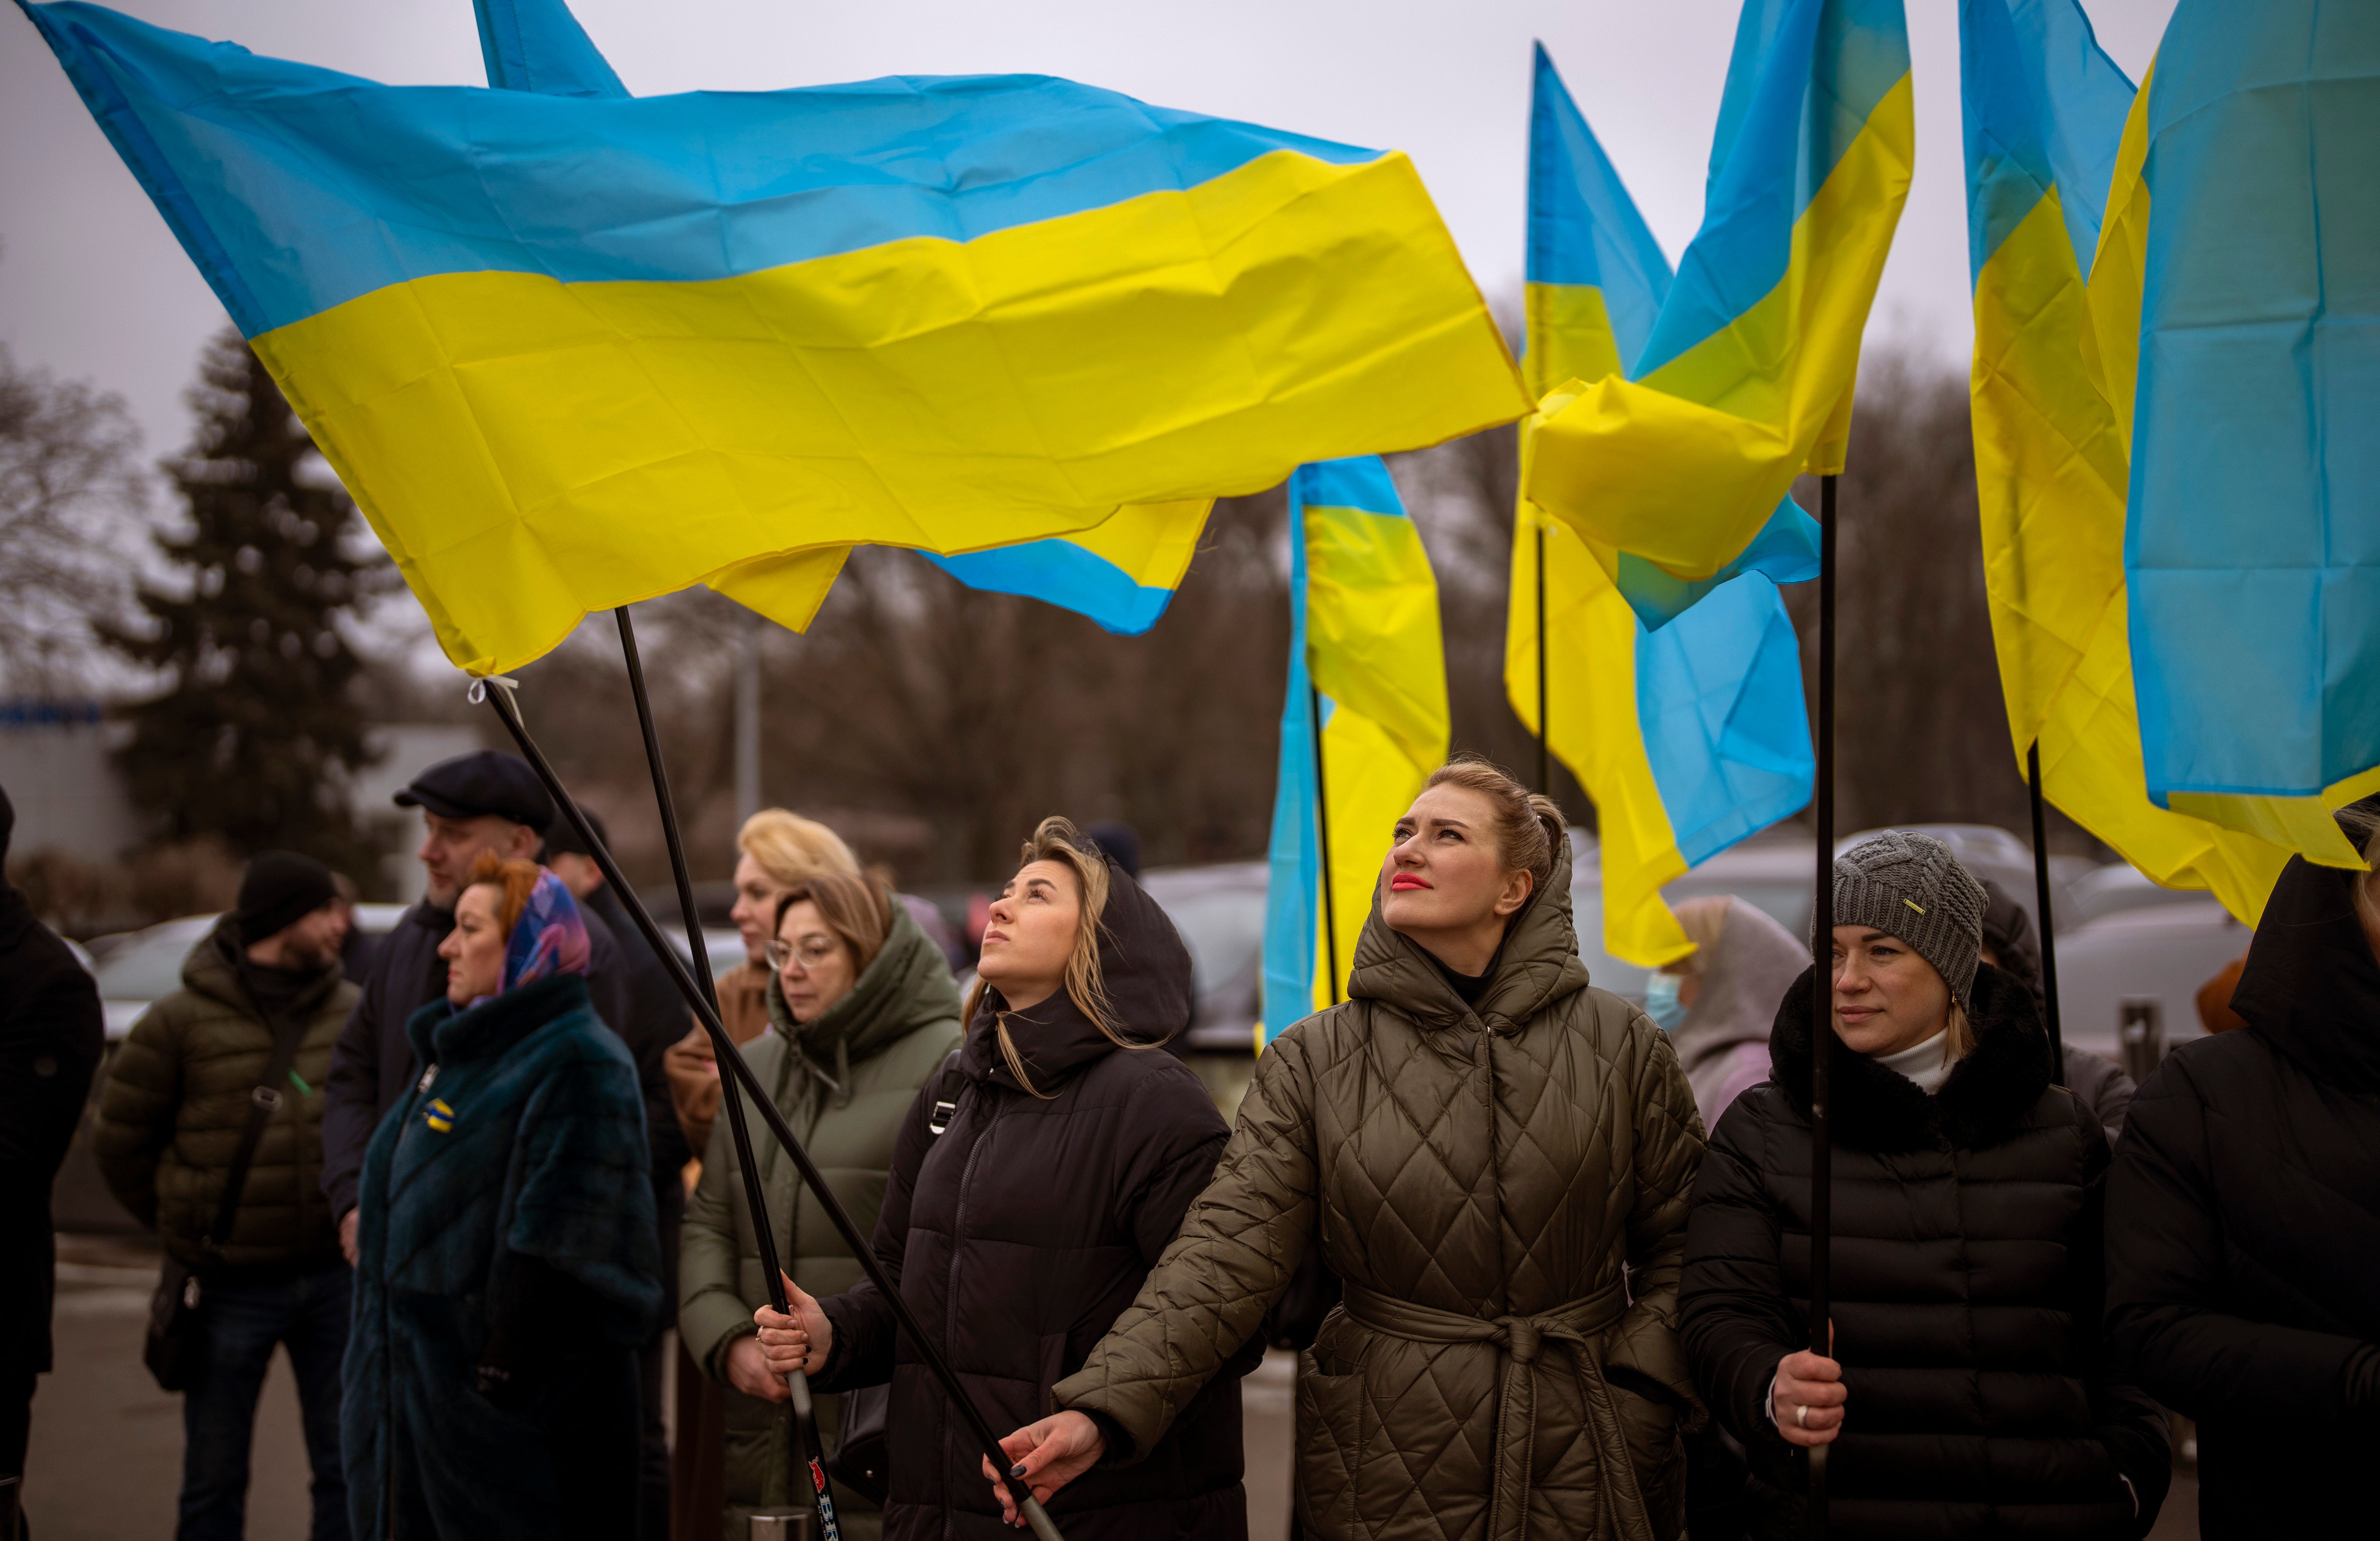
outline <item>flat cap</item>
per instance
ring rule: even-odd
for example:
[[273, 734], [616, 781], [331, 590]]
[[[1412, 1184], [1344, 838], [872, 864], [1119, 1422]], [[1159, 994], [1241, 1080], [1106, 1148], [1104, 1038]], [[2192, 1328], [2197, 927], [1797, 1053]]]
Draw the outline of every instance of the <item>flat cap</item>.
[[555, 805], [532, 769], [519, 757], [484, 749], [442, 760], [426, 769], [393, 798], [398, 807], [419, 807], [440, 817], [462, 819], [494, 814], [528, 827], [542, 834], [553, 819]]

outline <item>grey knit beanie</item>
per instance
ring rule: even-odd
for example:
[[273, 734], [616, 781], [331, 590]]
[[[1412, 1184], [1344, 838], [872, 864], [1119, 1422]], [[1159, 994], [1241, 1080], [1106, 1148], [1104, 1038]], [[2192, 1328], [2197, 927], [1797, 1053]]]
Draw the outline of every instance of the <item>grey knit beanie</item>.
[[1936, 968], [1963, 1009], [1968, 1006], [1978, 963], [1983, 919], [1989, 902], [1984, 889], [1940, 840], [1919, 832], [1888, 831], [1837, 857], [1833, 865], [1833, 924], [1864, 926], [1901, 940]]

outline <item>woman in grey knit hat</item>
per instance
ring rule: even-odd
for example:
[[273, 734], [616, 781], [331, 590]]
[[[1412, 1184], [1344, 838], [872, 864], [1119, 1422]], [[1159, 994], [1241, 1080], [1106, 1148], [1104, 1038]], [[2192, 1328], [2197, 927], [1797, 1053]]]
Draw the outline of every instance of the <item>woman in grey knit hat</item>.
[[1808, 972], [1786, 994], [1771, 1034], [1771, 1081], [1743, 1093], [1719, 1120], [1695, 1185], [1681, 1294], [1682, 1331], [1707, 1406], [1749, 1451], [1752, 1532], [1779, 1537], [1805, 1534], [1806, 1450], [1828, 1445], [1831, 1531], [1841, 1538], [2016, 1534], [2045, 1537], [2140, 1537], [2153, 1523], [2169, 1477], [2163, 1415], [2144, 1397], [2109, 1378], [2101, 1344], [2101, 1206], [2108, 1148], [2092, 1110], [2050, 1079], [2045, 1034], [2032, 993], [2004, 971], [1977, 967], [1986, 894], [1938, 840], [1888, 831], [1833, 864], [1831, 1356], [1809, 1353], [1812, 981]]

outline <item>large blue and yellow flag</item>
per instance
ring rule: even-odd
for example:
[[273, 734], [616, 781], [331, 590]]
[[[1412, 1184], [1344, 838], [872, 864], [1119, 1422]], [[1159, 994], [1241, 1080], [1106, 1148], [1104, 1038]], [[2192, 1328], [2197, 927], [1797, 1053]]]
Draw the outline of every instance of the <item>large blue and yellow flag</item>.
[[954, 554], [1090, 529], [1124, 505], [1190, 502], [1270, 486], [1303, 460], [1428, 444], [1523, 414], [1529, 403], [1488, 312], [1408, 159], [1167, 109], [1046, 77], [903, 79], [795, 91], [621, 99], [376, 83], [159, 30], [89, 4], [23, 6], [388, 546], [456, 663], [480, 673], [538, 657], [589, 612], [707, 581], [771, 614], [803, 621], [821, 592], [816, 553], [866, 541]]
[[[1504, 677], [1513, 711], [1578, 778], [1597, 809], [1606, 953], [1650, 968], [1687, 956], [1694, 947], [1662, 897], [1661, 888], [1692, 867], [1809, 804], [1815, 768], [1796, 635], [1773, 581], [1758, 571], [1744, 572], [1718, 586], [1669, 625], [1648, 630], [1574, 530], [1523, 500], [1512, 565]], [[1546, 569], [1543, 654], [1536, 617], [1538, 553]], [[1538, 664], [1544, 659], [1546, 721], [1538, 721]], [[1548, 414], [1567, 404], [1559, 393], [1547, 401]]]
[[[1087, 530], [955, 556], [923, 553], [926, 559], [973, 588], [1038, 599], [1087, 615], [1112, 633], [1137, 634], [1156, 624], [1185, 573], [1212, 503], [1208, 498], [1126, 507]], [[489, 87], [567, 96], [626, 98], [629, 92], [563, 0], [474, 0]], [[830, 550], [806, 554], [795, 570], [830, 583], [844, 553]]]
[[[1540, 400], [1558, 390], [1577, 391], [1609, 376], [1624, 376], [1642, 353], [1673, 283], [1672, 270], [1541, 42], [1534, 53], [1524, 293], [1527, 342], [1522, 365], [1531, 394]], [[1633, 552], [1590, 540], [1590, 549], [1646, 626], [1660, 627], [1739, 571], [1761, 571], [1779, 583], [1799, 582], [1816, 576], [1818, 526], [1788, 496], [1748, 547], [1712, 576], [1693, 581], [1674, 577]]]
[[[1775, 585], [1816, 576], [1816, 524], [1787, 499], [1758, 540], [1717, 576], [1686, 584], [1630, 553], [1599, 550], [1523, 497], [1516, 509], [1505, 676], [1513, 710], [1578, 777], [1597, 807], [1604, 893], [1604, 950], [1650, 967], [1684, 956], [1692, 948], [1659, 891], [1689, 867], [1808, 803], [1814, 773], [1796, 637]], [[1530, 147], [1527, 338], [1523, 368], [1532, 388], [1556, 406], [1640, 353], [1672, 280], [1670, 266], [1541, 45], [1536, 51]], [[1535, 417], [1523, 425], [1524, 466], [1539, 443]]]
[[1796, 476], [1841, 469], [1862, 333], [1909, 183], [1913, 149], [1908, 46], [1900, 0], [1746, 0], [1720, 114], [1705, 218], [1629, 376], [1605, 375], [1545, 419], [1525, 491], [1535, 504], [1571, 523], [1592, 543], [1633, 553], [1677, 579], [1715, 577], [1767, 528]]
[[2380, 6], [2284, 0], [2229, 6], [2183, 0], [2169, 24], [2146, 95], [2142, 189], [2149, 210], [2141, 269], [2137, 386], [2124, 557], [2147, 787], [2161, 801], [2239, 824], [2243, 807], [2290, 800], [2317, 835], [2330, 824], [2323, 810], [2380, 785]]
[[2335, 862], [2347, 849], [2325, 816], [2265, 805], [2242, 810], [2231, 826], [2154, 803], [2145, 781], [2126, 621], [2130, 601], [2122, 556], [2145, 193], [2140, 179], [2144, 146], [2133, 87], [2101, 51], [2076, 0], [1961, 0], [1962, 80], [1976, 331], [1972, 390], [1985, 577], [2013, 750], [2039, 743], [2045, 796], [2161, 884], [2210, 891], [2252, 926], [2292, 848]]
[[1451, 730], [1437, 585], [1426, 550], [1382, 462], [1368, 456], [1299, 467], [1289, 482], [1292, 636], [1269, 860], [1260, 1042], [1342, 997], [1395, 823], [1448, 753]]

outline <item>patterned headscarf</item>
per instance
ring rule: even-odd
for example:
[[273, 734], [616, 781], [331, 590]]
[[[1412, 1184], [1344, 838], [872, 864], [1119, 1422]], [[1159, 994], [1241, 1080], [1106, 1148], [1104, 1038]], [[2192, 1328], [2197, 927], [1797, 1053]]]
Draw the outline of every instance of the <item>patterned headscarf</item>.
[[540, 868], [540, 876], [508, 940], [499, 993], [504, 993], [545, 977], [565, 973], [586, 973], [589, 966], [589, 939], [578, 905], [565, 884], [551, 871]]

